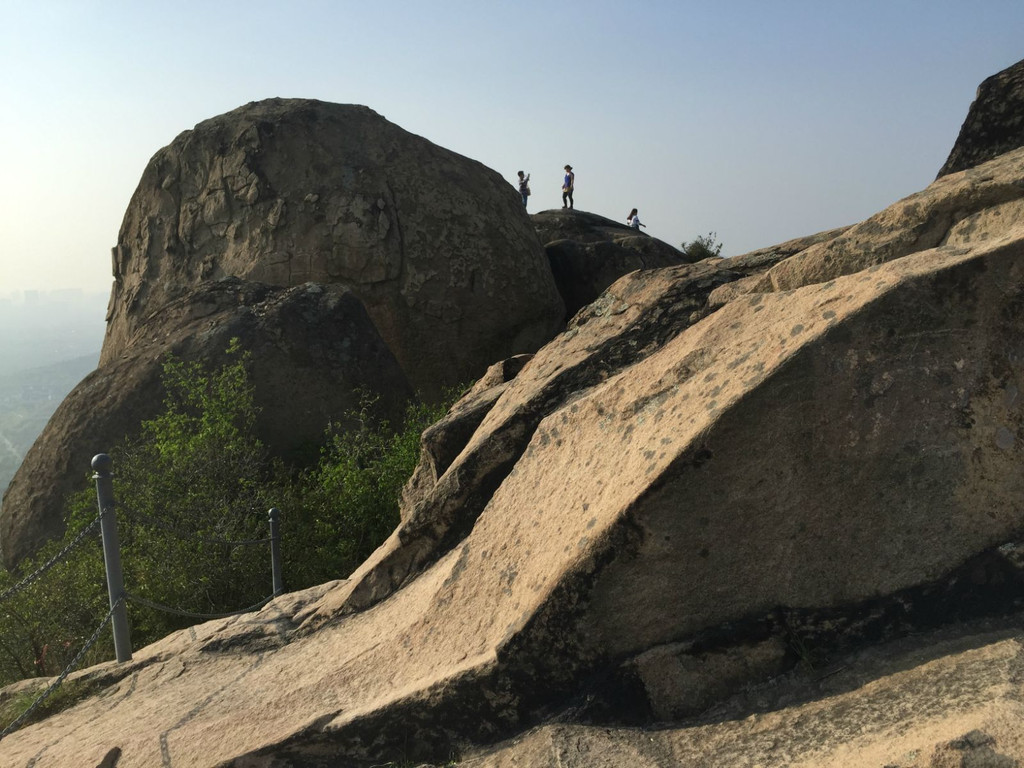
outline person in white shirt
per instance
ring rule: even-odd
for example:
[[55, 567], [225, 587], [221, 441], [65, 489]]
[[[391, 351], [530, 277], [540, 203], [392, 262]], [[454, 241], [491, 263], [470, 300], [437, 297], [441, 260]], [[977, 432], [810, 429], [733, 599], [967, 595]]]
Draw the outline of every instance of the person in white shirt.
[[646, 228], [646, 225], [642, 224], [639, 219], [638, 214], [638, 210], [634, 207], [627, 218], [627, 224], [634, 229], [638, 230], [642, 227]]

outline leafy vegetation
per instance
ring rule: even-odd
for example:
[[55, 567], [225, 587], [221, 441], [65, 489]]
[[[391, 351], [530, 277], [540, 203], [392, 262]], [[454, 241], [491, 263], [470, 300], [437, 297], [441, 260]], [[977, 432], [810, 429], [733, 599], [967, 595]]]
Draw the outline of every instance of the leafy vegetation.
[[350, 573], [392, 532], [399, 522], [398, 499], [418, 460], [420, 435], [427, 427], [441, 418], [456, 395], [451, 391], [441, 407], [412, 402], [407, 408], [402, 429], [395, 429], [386, 421], [376, 420], [372, 414], [373, 398], [366, 398], [357, 412], [348, 414], [348, 422], [355, 421], [355, 426], [344, 429], [335, 424], [328, 427], [326, 444], [316, 467], [302, 474], [298, 481], [290, 485], [283, 504], [295, 514], [287, 518], [287, 525], [302, 531], [304, 547], [287, 559], [284, 571], [305, 586]]
[[[96, 682], [80, 678], [66, 681], [39, 704], [21, 725], [25, 725], [36, 722], [73, 705], [96, 692], [100, 688]], [[0, 699], [0, 727], [13, 722], [30, 708], [39, 696], [49, 685], [43, 681], [37, 686], [24, 690], [5, 698]]]
[[[139, 436], [111, 450], [126, 591], [149, 602], [199, 614], [224, 613], [251, 606], [272, 593], [268, 544], [235, 545], [229, 542], [262, 540], [268, 536], [267, 510], [281, 508], [284, 588], [291, 591], [345, 576], [373, 551], [399, 523], [398, 496], [418, 461], [420, 432], [443, 415], [450, 402], [433, 406], [411, 403], [400, 427], [372, 417], [374, 401], [367, 397], [355, 413], [339, 414], [340, 421], [357, 425], [346, 430], [330, 427], [318, 463], [300, 472], [272, 459], [255, 434], [257, 411], [248, 374], [249, 356], [234, 343], [228, 348], [229, 362], [216, 370], [170, 358], [164, 366], [165, 401], [163, 413], [141, 425]], [[79, 651], [109, 610], [99, 536], [89, 536], [42, 578], [0, 602], [0, 685], [32, 676], [58, 674]], [[0, 594], [67, 545], [77, 533], [97, 519], [95, 491], [87, 488], [69, 500], [66, 537], [50, 543], [14, 573], [0, 572]], [[196, 620], [134, 603], [128, 605], [133, 647], [140, 647]], [[113, 657], [109, 629], [83, 659], [84, 665]]]
[[689, 259], [694, 262], [709, 258], [719, 257], [723, 244], [717, 241], [717, 232], [709, 232], [707, 235], [699, 236], [689, 243], [685, 242], [681, 244], [681, 250]]

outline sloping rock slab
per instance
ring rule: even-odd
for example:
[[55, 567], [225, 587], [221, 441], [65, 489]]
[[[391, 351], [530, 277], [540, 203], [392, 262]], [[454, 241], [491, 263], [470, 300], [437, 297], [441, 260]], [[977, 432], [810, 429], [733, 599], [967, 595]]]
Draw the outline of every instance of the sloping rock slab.
[[[721, 268], [724, 260], [708, 263], [634, 272], [617, 281], [601, 298], [578, 313], [565, 332], [543, 348], [510, 380], [500, 375], [485, 377], [437, 426], [424, 435], [420, 465], [403, 498], [402, 524], [384, 545], [352, 574], [345, 589], [331, 594], [309, 619], [311, 627], [339, 612], [359, 611], [386, 597], [461, 541], [499, 486], [524, 453], [541, 421], [585, 392], [661, 348], [668, 341], [705, 316], [708, 295], [743, 275]], [[435, 434], [449, 436], [458, 433], [462, 442], [435, 440]], [[473, 430], [453, 427], [471, 422]]]
[[901, 200], [833, 238], [809, 247], [775, 265], [758, 280], [748, 286], [750, 292], [788, 290], [813, 283], [820, 283], [914, 253], [945, 245], [953, 246], [986, 240], [999, 235], [1018, 223], [1024, 223], [1024, 149], [1018, 149], [971, 169], [941, 177], [924, 190]]
[[931, 636], [917, 639], [914, 647], [896, 644], [844, 659], [842, 665], [830, 670], [806, 670], [749, 690], [699, 720], [647, 729], [559, 723], [542, 726], [487, 751], [470, 750], [454, 765], [476, 768], [511, 768], [515, 766], [560, 766], [564, 768], [655, 768], [739, 766], [780, 768], [1010, 768], [1024, 764], [1024, 685], [1024, 637], [1018, 632], [1002, 632], [951, 639]]
[[[992, 244], [927, 251], [824, 284], [734, 301], [569, 397], [534, 426], [529, 444], [457, 544], [389, 597], [351, 615], [327, 615], [328, 594], [273, 624], [271, 607], [254, 618], [202, 627], [203, 641], [177, 654], [174, 668], [152, 666], [97, 697], [4, 739], [3, 764], [48, 766], [122, 750], [121, 766], [168, 764], [257, 766], [358, 764], [359, 759], [443, 759], [462, 742], [486, 743], [537, 721], [547, 708], [566, 705], [600, 671], [647, 650], [721, 628], [780, 605], [811, 609], [864, 600], [934, 579], [1021, 529], [1021, 388], [1024, 384], [1024, 231], [1017, 229]], [[519, 398], [538, 389], [529, 376], [558, 377], [558, 367], [538, 354], [509, 384], [476, 430], [482, 437], [517, 419]], [[285, 631], [275, 650], [253, 639], [252, 651], [230, 641], [246, 623], [246, 638]], [[477, 447], [475, 436], [437, 482], [455, 474]], [[307, 632], [312, 616], [319, 616], [318, 632]], [[182, 634], [167, 642], [189, 645]]]

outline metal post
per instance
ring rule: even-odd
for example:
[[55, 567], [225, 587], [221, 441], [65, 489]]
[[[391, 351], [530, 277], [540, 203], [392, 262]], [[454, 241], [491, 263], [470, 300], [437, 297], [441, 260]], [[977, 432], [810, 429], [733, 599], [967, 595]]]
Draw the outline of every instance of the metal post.
[[281, 566], [280, 531], [279, 520], [280, 514], [278, 508], [270, 508], [269, 513], [272, 566], [273, 594], [275, 596], [282, 594], [283, 589]]
[[132, 653], [125, 601], [125, 597], [111, 469], [112, 463], [110, 456], [98, 453], [92, 460], [91, 465], [95, 472], [93, 476], [96, 483], [102, 541], [110, 606], [112, 610], [112, 623], [114, 644], [117, 662], [121, 663], [132, 660]]

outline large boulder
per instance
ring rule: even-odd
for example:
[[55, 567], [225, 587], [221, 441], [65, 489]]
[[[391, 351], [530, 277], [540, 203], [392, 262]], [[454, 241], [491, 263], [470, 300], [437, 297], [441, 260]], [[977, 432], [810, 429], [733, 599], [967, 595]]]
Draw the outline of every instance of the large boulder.
[[570, 209], [553, 209], [534, 214], [531, 218], [550, 262], [551, 270], [570, 317], [583, 307], [593, 301], [618, 278], [634, 270], [673, 266], [691, 261], [685, 254], [668, 244], [647, 234], [596, 214]]
[[564, 311], [541, 248], [513, 187], [491, 169], [399, 128], [366, 107], [303, 100], [275, 99], [249, 104], [186, 130], [151, 159], [128, 206], [113, 255], [114, 285], [101, 365], [118, 358], [145, 329], [150, 317], [203, 281], [229, 276], [285, 287], [309, 283], [344, 283], [359, 297], [414, 388], [430, 395], [481, 375], [490, 363], [516, 353], [533, 351], [556, 332]]
[[377, 392], [379, 414], [397, 423], [413, 390], [356, 296], [344, 286], [307, 284], [289, 289], [225, 278], [201, 284], [163, 307], [124, 353], [88, 375], [64, 400], [30, 450], [3, 497], [0, 537], [4, 562], [16, 563], [63, 530], [62, 501], [70, 493], [81, 488], [92, 457], [137, 431], [142, 421], [157, 414], [163, 400], [161, 373], [167, 355], [216, 367], [229, 360], [226, 351], [233, 338], [251, 355], [250, 374], [258, 409], [257, 436], [279, 457], [299, 461], [315, 454], [327, 424], [358, 408], [360, 392]]
[[1024, 59], [1010, 67], [984, 80], [978, 88], [975, 100], [972, 104], [955, 143], [945, 163], [939, 172], [938, 177], [972, 168], [1007, 152], [1024, 146]]
[[[308, 295], [330, 296], [334, 305], [299, 308], [293, 297], [282, 312], [266, 311], [257, 334], [239, 331], [243, 344], [252, 344], [262, 407], [261, 435], [274, 453], [292, 457], [355, 403], [355, 389], [379, 395], [383, 415], [401, 420], [395, 405], [415, 394], [434, 399], [446, 388], [478, 377], [496, 360], [536, 349], [558, 329], [565, 312], [542, 248], [514, 190], [494, 171], [405, 131], [364, 107], [272, 98], [203, 122], [179, 136], [151, 159], [127, 209], [113, 255], [114, 283], [99, 368], [57, 411], [16, 474], [0, 508], [0, 547], [5, 565], [12, 567], [61, 529], [65, 493], [79, 485], [89, 457], [125, 437], [159, 406], [158, 361], [168, 351], [211, 362], [217, 360], [237, 319], [283, 289], [309, 285]], [[282, 354], [266, 354], [262, 339], [281, 336]]]
[[[1024, 759], [1004, 722], [1020, 693], [1018, 636], [979, 642], [979, 654], [957, 661], [964, 674], [986, 674], [948, 701], [949, 729], [932, 729], [903, 707], [862, 717], [828, 746], [826, 726], [859, 705], [881, 707], [901, 694], [921, 702], [920, 683], [880, 682], [862, 699], [837, 695], [831, 716], [822, 705], [768, 712], [814, 694], [813, 679], [784, 699], [749, 700], [761, 719], [737, 719], [724, 709], [708, 723], [690, 719], [761, 680], [790, 670], [827, 667], [836, 652], [987, 611], [1000, 612], [1024, 598], [1022, 441], [1024, 370], [1024, 226], [1005, 218], [1006, 227], [788, 290], [738, 295], [713, 309], [711, 294], [746, 277], [722, 260], [630, 273], [575, 318], [570, 328], [531, 357], [494, 368], [424, 441], [424, 460], [405, 496], [402, 523], [391, 538], [349, 579], [300, 596], [285, 596], [253, 616], [206, 623], [142, 650], [130, 665], [106, 665], [81, 675], [98, 695], [4, 739], [3, 764], [59, 765], [74, 760], [96, 763], [116, 748], [122, 768], [161, 762], [239, 766], [358, 765], [364, 760], [439, 760], [554, 719], [515, 749], [473, 757], [494, 766], [550, 761], [567, 737], [592, 754], [610, 754], [605, 764], [671, 765], [645, 751], [655, 742], [693, 764], [714, 763], [711, 754], [751, 754], [767, 765], [815, 764], [924, 766], [909, 754]], [[644, 741], [610, 724], [672, 722]], [[881, 676], [903, 667], [918, 682], [937, 672], [908, 657]], [[876, 735], [861, 753], [855, 734]]]

